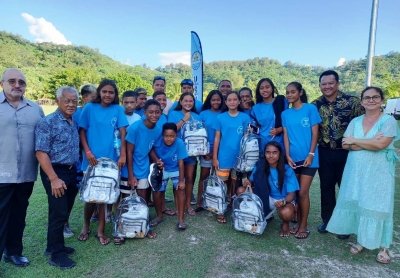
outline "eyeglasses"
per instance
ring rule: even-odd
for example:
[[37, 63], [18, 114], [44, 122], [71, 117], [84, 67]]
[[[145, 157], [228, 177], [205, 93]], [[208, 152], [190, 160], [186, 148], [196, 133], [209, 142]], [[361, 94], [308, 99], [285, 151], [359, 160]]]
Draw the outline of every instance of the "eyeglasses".
[[191, 79], [184, 79], [183, 81], [182, 79], [181, 85], [189, 85], [193, 86], [194, 83], [193, 82]]
[[68, 105], [68, 104], [77, 105], [78, 103], [78, 101], [76, 100], [72, 100], [62, 99], [64, 100], [60, 100], [63, 104]]
[[18, 79], [10, 79], [6, 81], [12, 86], [15, 86], [17, 82], [19, 86], [22, 87], [26, 87], [26, 85], [27, 85], [25, 81], [20, 79], [16, 80]]
[[161, 80], [165, 81], [165, 77], [163, 76], [155, 76], [153, 80], [153, 82], [157, 80]]
[[362, 99], [362, 101], [367, 102], [371, 100], [373, 100], [375, 102], [380, 100], [381, 98], [381, 96], [379, 95], [376, 95], [372, 96], [364, 96]]

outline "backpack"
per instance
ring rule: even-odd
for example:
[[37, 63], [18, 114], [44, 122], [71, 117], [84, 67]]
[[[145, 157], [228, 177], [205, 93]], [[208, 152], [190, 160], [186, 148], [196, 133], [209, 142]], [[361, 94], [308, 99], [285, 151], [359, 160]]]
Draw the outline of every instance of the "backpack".
[[265, 229], [267, 224], [264, 214], [263, 208], [263, 204], [261, 200], [257, 195], [253, 193], [250, 187], [247, 187], [246, 192], [243, 193], [235, 198], [233, 204], [233, 208], [231, 217], [232, 219], [232, 225], [235, 230], [249, 233], [257, 235], [261, 235]]
[[82, 183], [80, 194], [80, 200], [89, 203], [108, 204], [112, 204], [116, 202], [120, 194], [119, 184], [120, 176], [120, 171], [116, 162], [108, 158], [101, 157], [97, 160], [98, 164], [93, 167], [89, 165], [87, 169], [83, 178]]
[[228, 202], [226, 196], [227, 188], [224, 182], [216, 175], [215, 171], [212, 170], [212, 172], [210, 176], [204, 180], [203, 185], [203, 192], [202, 196], [203, 202], [202, 206], [203, 208], [212, 212], [216, 214], [224, 214], [227, 209]]
[[262, 157], [261, 144], [261, 139], [259, 135], [249, 132], [242, 137], [240, 144], [240, 148], [239, 155], [233, 168], [238, 172], [244, 173], [252, 171], [258, 160]]
[[181, 136], [186, 146], [187, 151], [189, 156], [193, 156], [206, 155], [210, 152], [210, 150], [207, 133], [205, 125], [203, 122], [192, 119], [187, 121], [182, 125], [181, 130]]
[[115, 237], [132, 238], [144, 238], [147, 234], [149, 230], [149, 209], [144, 199], [138, 196], [134, 196], [132, 194], [128, 197], [122, 199], [115, 213], [115, 216], [113, 220], [114, 226], [113, 234]]

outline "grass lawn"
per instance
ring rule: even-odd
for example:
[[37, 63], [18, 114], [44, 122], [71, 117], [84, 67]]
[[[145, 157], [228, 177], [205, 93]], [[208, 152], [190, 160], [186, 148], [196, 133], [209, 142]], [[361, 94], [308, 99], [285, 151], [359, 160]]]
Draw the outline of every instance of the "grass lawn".
[[[76, 236], [66, 239], [66, 245], [76, 248], [76, 254], [71, 257], [78, 263], [74, 269], [62, 271], [47, 264], [48, 258], [42, 254], [46, 246], [47, 216], [47, 197], [40, 180], [36, 183], [28, 211], [24, 240], [24, 254], [31, 260], [31, 265], [25, 268], [18, 268], [0, 261], [0, 277], [133, 277], [265, 277], [269, 276], [282, 277], [400, 277], [400, 211], [395, 209], [394, 220], [394, 242], [390, 250], [392, 261], [389, 265], [381, 265], [374, 260], [378, 250], [365, 250], [356, 256], [349, 253], [349, 242], [355, 242], [354, 234], [347, 240], [340, 240], [331, 234], [319, 234], [316, 228], [320, 223], [319, 179], [317, 174], [311, 188], [311, 208], [309, 218], [309, 227], [311, 233], [308, 239], [299, 240], [292, 236], [284, 239], [279, 237], [280, 222], [277, 216], [267, 227], [263, 235], [257, 236], [234, 231], [229, 216], [227, 225], [217, 223], [214, 216], [209, 212], [200, 212], [195, 217], [186, 216], [188, 230], [179, 233], [175, 228], [177, 217], [164, 216], [168, 219], [154, 230], [158, 233], [157, 239], [133, 239], [120, 246], [112, 244], [102, 247], [94, 237], [97, 229], [97, 223], [92, 223], [91, 227], [92, 233], [86, 242], [79, 242], [76, 238], [80, 232], [83, 221], [83, 204], [78, 198], [71, 216], [70, 227]], [[400, 208], [400, 193], [397, 189], [394, 208]], [[106, 234], [110, 236], [112, 231], [112, 224], [106, 224]], [[154, 208], [150, 208], [150, 219], [155, 216]], [[172, 197], [171, 186], [166, 194]], [[400, 184], [397, 173], [396, 185]], [[400, 163], [396, 169], [399, 174]]]

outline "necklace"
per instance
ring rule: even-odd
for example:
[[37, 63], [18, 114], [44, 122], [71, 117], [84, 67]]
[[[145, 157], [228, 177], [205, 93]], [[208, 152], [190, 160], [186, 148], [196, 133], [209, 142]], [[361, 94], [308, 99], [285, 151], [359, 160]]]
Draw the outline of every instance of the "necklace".
[[376, 122], [381, 115], [381, 111], [376, 118], [372, 121], [368, 119], [367, 118], [365, 115], [364, 119], [371, 124]]

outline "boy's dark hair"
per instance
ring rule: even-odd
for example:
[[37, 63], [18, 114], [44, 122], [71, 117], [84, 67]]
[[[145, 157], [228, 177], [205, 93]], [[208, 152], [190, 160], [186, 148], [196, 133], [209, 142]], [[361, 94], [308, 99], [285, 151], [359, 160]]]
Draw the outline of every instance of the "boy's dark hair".
[[127, 97], [135, 97], [133, 98], [137, 99], [137, 96], [134, 91], [130, 90], [129, 91], [125, 91], [122, 96], [122, 100], [123, 99]]
[[168, 130], [173, 130], [177, 135], [178, 130], [177, 129], [177, 125], [175, 123], [171, 122], [168, 122], [164, 124], [162, 128], [162, 133], [163, 135], [165, 131]]
[[147, 110], [149, 106], [154, 105], [158, 106], [160, 109], [161, 111], [161, 106], [159, 102], [153, 99], [150, 99], [146, 101], [144, 107], [145, 112]]
[[326, 71], [325, 71], [322, 73], [321, 74], [319, 77], [319, 82], [321, 82], [322, 77], [325, 76], [332, 75], [334, 76], [336, 81], [338, 82], [339, 80], [339, 76], [337, 72], [333, 70], [328, 70]]
[[166, 93], [162, 91], [157, 91], [153, 93], [152, 97], [154, 100], [157, 96], [161, 95], [165, 95], [166, 97]]
[[87, 84], [83, 86], [82, 87], [80, 91], [81, 95], [81, 96], [85, 96], [93, 92], [96, 92], [96, 87], [92, 84]]

